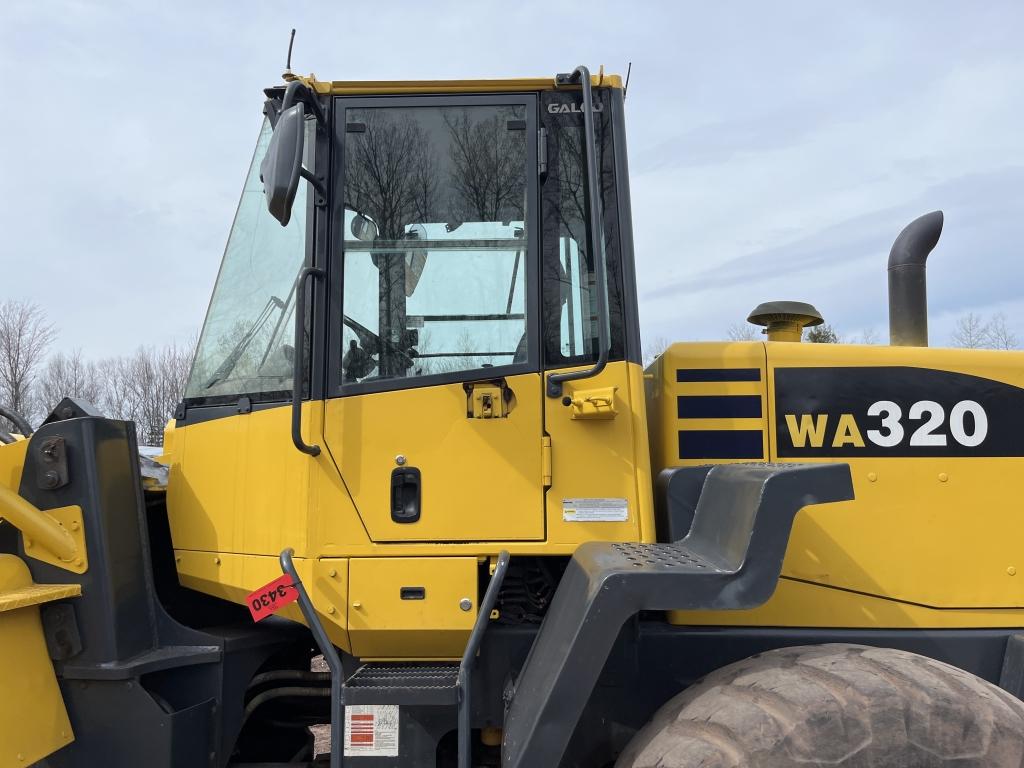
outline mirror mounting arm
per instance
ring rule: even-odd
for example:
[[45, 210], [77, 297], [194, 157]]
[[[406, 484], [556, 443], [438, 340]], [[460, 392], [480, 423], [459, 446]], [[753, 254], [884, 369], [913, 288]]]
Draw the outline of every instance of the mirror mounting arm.
[[308, 182], [319, 195], [315, 201], [316, 206], [321, 208], [326, 207], [327, 202], [327, 188], [322, 179], [304, 167], [301, 167], [299, 171], [300, 176]]
[[298, 80], [294, 80], [287, 85], [281, 105], [280, 113], [293, 106], [297, 102], [301, 102], [310, 108], [319, 125], [326, 128], [327, 119], [317, 97], [305, 84]]

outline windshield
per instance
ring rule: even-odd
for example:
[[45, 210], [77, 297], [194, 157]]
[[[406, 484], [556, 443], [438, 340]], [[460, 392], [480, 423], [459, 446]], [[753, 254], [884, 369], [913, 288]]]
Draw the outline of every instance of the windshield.
[[260, 173], [260, 165], [272, 135], [269, 121], [264, 120], [225, 251], [185, 393], [185, 399], [221, 401], [240, 396], [289, 392], [292, 386], [294, 286], [305, 255], [305, 197], [307, 184], [300, 184], [294, 206], [295, 213], [287, 227], [282, 227], [267, 211]]

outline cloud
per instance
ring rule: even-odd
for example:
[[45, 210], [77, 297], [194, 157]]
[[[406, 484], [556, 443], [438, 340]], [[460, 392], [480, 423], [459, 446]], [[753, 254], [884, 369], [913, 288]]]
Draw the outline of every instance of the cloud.
[[777, 298], [809, 299], [844, 328], [885, 324], [884, 257], [897, 231], [914, 216], [936, 207], [947, 210], [947, 229], [931, 266], [933, 311], [942, 317], [963, 308], [1010, 307], [1024, 269], [1014, 250], [1020, 238], [1022, 144], [1019, 139], [1024, 68], [1017, 34], [1024, 10], [1012, 2], [979, 4], [967, 15], [958, 4], [866, 2], [844, 6], [645, 3], [643, 12], [623, 12], [622, 5], [568, 2], [554, 15], [549, 3], [488, 4], [396, 2], [358, 9], [342, 4], [306, 9], [284, 4], [146, 3], [34, 2], [10, 0], [0, 8], [0, 67], [14, 83], [0, 127], [0, 261], [4, 295], [28, 296], [47, 307], [61, 331], [60, 344], [98, 357], [190, 335], [201, 323], [261, 120], [262, 88], [279, 81], [290, 27], [298, 27], [294, 68], [340, 79], [548, 76], [584, 62], [617, 70], [634, 61], [626, 111], [643, 335], [716, 338], [760, 301]]

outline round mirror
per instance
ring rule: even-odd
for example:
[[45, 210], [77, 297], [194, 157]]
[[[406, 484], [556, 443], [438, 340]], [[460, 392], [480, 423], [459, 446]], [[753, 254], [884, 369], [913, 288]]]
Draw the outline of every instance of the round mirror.
[[[420, 249], [406, 250], [405, 287], [405, 297], [412, 297], [423, 271], [427, 258], [427, 251]], [[413, 241], [424, 241], [428, 239], [428, 234], [426, 228], [423, 224], [417, 223], [410, 226], [405, 234], [405, 239]]]
[[376, 224], [370, 219], [362, 214], [356, 214], [351, 222], [350, 231], [355, 238], [362, 241], [373, 242], [376, 238], [378, 233]]

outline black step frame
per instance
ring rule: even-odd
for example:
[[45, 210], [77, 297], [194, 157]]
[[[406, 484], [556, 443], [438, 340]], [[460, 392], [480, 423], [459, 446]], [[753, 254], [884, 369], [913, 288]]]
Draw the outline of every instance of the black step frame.
[[643, 610], [730, 610], [751, 608], [766, 602], [777, 586], [795, 514], [805, 506], [853, 499], [853, 486], [848, 464], [769, 464], [716, 465], [707, 474], [688, 536], [676, 543], [662, 544], [587, 543], [577, 549], [560, 583], [518, 680], [505, 723], [501, 760], [504, 768], [531, 768], [558, 765], [623, 623]]
[[[470, 693], [472, 669], [508, 567], [510, 555], [503, 549], [498, 556], [495, 569], [478, 609], [478, 614], [455, 676], [454, 702], [458, 705], [458, 768], [469, 768], [471, 755]], [[331, 672], [331, 745], [330, 768], [342, 768], [344, 748], [344, 707], [346, 703], [345, 671], [340, 656], [327, 635], [293, 563], [293, 550], [289, 547], [280, 554], [280, 564], [283, 572], [291, 577], [297, 592], [300, 609]], [[403, 686], [397, 678], [390, 690], [393, 697], [389, 703], [409, 704], [402, 692], [411, 688], [423, 693], [421, 686]], [[422, 704], [452, 704], [446, 695], [435, 699], [423, 699]]]

